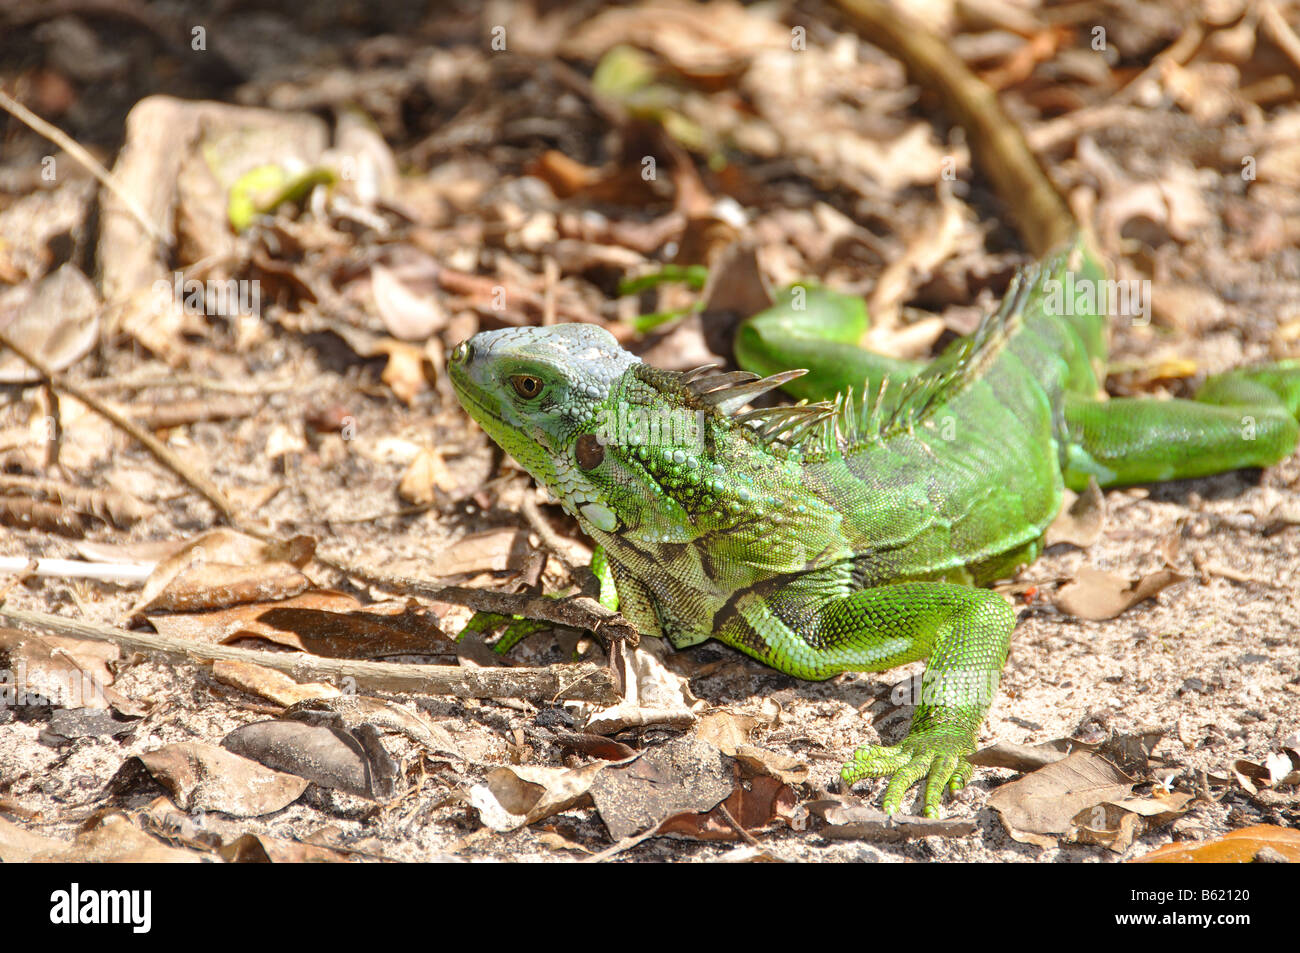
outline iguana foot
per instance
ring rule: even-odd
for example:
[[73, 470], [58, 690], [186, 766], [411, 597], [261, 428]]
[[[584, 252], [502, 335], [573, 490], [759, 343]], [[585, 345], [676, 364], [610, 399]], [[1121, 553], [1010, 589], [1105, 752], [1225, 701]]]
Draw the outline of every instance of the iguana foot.
[[913, 733], [897, 746], [873, 746], [856, 749], [852, 759], [842, 767], [841, 776], [848, 786], [866, 778], [892, 776], [883, 797], [883, 810], [889, 814], [897, 813], [908, 790], [922, 778], [926, 778], [924, 797], [924, 816], [940, 817], [940, 804], [945, 786], [954, 794], [963, 789], [972, 776], [973, 769], [965, 756], [975, 751], [973, 740], [964, 733], [941, 729], [924, 729]]
[[454, 638], [458, 642], [473, 632], [488, 633], [505, 623], [504, 633], [492, 647], [496, 654], [505, 654], [526, 637], [551, 626], [554, 624], [537, 620], [526, 619], [520, 616], [510, 616], [485, 612], [477, 612]]

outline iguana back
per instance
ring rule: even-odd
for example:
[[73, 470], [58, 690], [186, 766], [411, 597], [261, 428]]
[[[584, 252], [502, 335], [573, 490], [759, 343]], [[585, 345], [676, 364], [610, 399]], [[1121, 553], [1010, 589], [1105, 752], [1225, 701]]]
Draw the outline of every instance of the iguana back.
[[[902, 579], [946, 578], [983, 583], [1035, 558], [1041, 536], [1060, 508], [1069, 441], [1063, 413], [1067, 395], [1094, 396], [1098, 389], [1097, 368], [1103, 361], [1102, 320], [1092, 308], [1059, 306], [1069, 253], [1063, 252], [1019, 275], [1000, 308], [970, 337], [957, 340], [881, 409], [858, 400], [843, 406], [834, 423], [835, 435], [816, 433], [805, 441], [804, 485], [809, 491], [834, 502], [857, 562], [857, 582], [864, 587]], [[1080, 273], [1079, 282], [1101, 277], [1096, 267]], [[1081, 252], [1075, 252], [1075, 268], [1081, 268]]]

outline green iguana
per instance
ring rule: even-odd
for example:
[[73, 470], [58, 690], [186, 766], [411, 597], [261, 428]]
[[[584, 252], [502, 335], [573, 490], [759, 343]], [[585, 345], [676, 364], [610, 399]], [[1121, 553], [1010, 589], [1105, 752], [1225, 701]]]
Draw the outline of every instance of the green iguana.
[[[602, 329], [583, 324], [483, 332], [454, 348], [448, 366], [460, 403], [491, 437], [555, 495], [599, 546], [592, 568], [636, 629], [686, 647], [713, 637], [800, 679], [825, 679], [845, 671], [877, 671], [928, 658], [910, 730], [899, 745], [859, 748], [841, 773], [846, 782], [890, 775], [883, 808], [895, 813], [909, 788], [924, 777], [924, 813], [937, 816], [943, 789], [959, 790], [969, 780], [976, 733], [994, 697], [1016, 617], [1003, 597], [980, 587], [1036, 559], [1067, 488], [1082, 489], [1092, 477], [1103, 487], [1189, 477], [1273, 464], [1294, 451], [1300, 432], [1300, 360], [1244, 369], [1209, 378], [1194, 400], [1104, 399], [1106, 273], [1084, 239], [1060, 243], [1076, 227], [1014, 128], [996, 108], [996, 97], [924, 31], [902, 24], [884, 5], [855, 0], [844, 5], [921, 78], [945, 93], [1008, 198], [1032, 197], [1018, 207], [1031, 245], [1060, 249], [1017, 275], [997, 312], [927, 366], [872, 354], [857, 345], [867, 329], [866, 311], [827, 307], [827, 292], [802, 287], [803, 310], [788, 301], [741, 324], [734, 340], [739, 372], [670, 372], [646, 366]], [[803, 403], [745, 411], [750, 401], [780, 386]]]
[[[847, 671], [877, 671], [928, 657], [910, 732], [898, 746], [861, 748], [842, 771], [845, 782], [891, 774], [884, 810], [896, 811], [910, 786], [925, 777], [924, 811], [935, 815], [944, 786], [958, 791], [969, 779], [977, 729], [994, 697], [1016, 619], [1005, 599], [981, 586], [1036, 559], [1067, 486], [1082, 487], [1092, 475], [1103, 487], [1272, 465], [1295, 449], [1299, 432], [1300, 360], [1210, 377], [1195, 400], [1098, 399], [1104, 320], [1079, 306], [1059, 315], [1045, 306], [1074, 257], [1084, 278], [1101, 278], [1077, 248], [1019, 274], [998, 312], [901, 385], [882, 384], [881, 363], [845, 340], [859, 329], [828, 326], [817, 309], [757, 316], [742, 327], [736, 347], [742, 364], [812, 366], [761, 378], [750, 372], [668, 372], [644, 365], [603, 329], [587, 325], [515, 328], [480, 333], [451, 352], [450, 377], [463, 406], [495, 441], [552, 492], [600, 547], [622, 611], [642, 634], [667, 637], [679, 649], [713, 637], [791, 675], [819, 681]], [[782, 384], [831, 400], [745, 411], [744, 404]]]

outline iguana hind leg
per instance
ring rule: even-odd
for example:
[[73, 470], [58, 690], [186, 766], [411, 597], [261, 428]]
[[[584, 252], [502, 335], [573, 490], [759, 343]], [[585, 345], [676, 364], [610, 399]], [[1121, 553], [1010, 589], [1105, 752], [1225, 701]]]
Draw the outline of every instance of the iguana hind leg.
[[820, 680], [847, 671], [879, 671], [921, 659], [929, 658], [909, 733], [899, 745], [859, 748], [841, 773], [848, 785], [867, 777], [892, 776], [883, 800], [885, 812], [897, 812], [908, 789], [925, 777], [923, 804], [927, 816], [937, 816], [944, 787], [960, 791], [972, 773], [966, 757], [975, 750], [976, 732], [992, 702], [1009, 649], [1016, 616], [1005, 599], [987, 590], [940, 582], [899, 583], [818, 599], [805, 577], [772, 594], [747, 593], [735, 601], [736, 613], [723, 623], [715, 637], [796, 678]]
[[1204, 476], [1247, 467], [1263, 467], [1277, 463], [1295, 450], [1300, 433], [1296, 418], [1300, 408], [1300, 360], [1243, 368], [1209, 378], [1193, 400], [1162, 400], [1122, 398], [1099, 402], [1068, 397], [1064, 413], [1072, 444], [1065, 483], [1073, 489], [1081, 489], [1092, 475], [1104, 487]]

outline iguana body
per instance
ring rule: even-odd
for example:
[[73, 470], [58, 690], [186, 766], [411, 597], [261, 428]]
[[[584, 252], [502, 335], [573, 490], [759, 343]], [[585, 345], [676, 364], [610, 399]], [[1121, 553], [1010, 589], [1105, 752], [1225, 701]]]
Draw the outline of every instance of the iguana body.
[[[916, 370], [855, 349], [849, 329], [787, 308], [754, 317], [737, 335], [738, 355], [760, 371], [813, 366], [808, 376], [667, 372], [644, 365], [601, 329], [580, 324], [483, 332], [453, 351], [450, 378], [464, 406], [492, 437], [555, 495], [604, 551], [621, 609], [643, 634], [668, 637], [678, 648], [715, 638], [793, 676], [821, 680], [846, 671], [875, 671], [929, 658], [910, 732], [898, 746], [859, 749], [842, 773], [847, 781], [892, 774], [883, 805], [895, 812], [909, 786], [925, 777], [924, 810], [936, 814], [943, 789], [964, 786], [978, 728], [993, 698], [1016, 620], [1007, 601], [980, 586], [1035, 559], [1067, 484], [1084, 485], [1092, 474], [1104, 485], [1190, 476], [1276, 462], [1296, 447], [1300, 362], [1234, 372], [1210, 380], [1198, 401], [1098, 400], [1104, 356], [1104, 318], [1073, 304], [1054, 314], [1047, 284], [1073, 267], [1080, 282], [1102, 278], [1102, 271], [1076, 247], [1020, 275], [997, 314], [904, 383], [882, 381], [882, 369], [898, 375]], [[780, 385], [827, 403], [742, 412], [749, 400]]]

